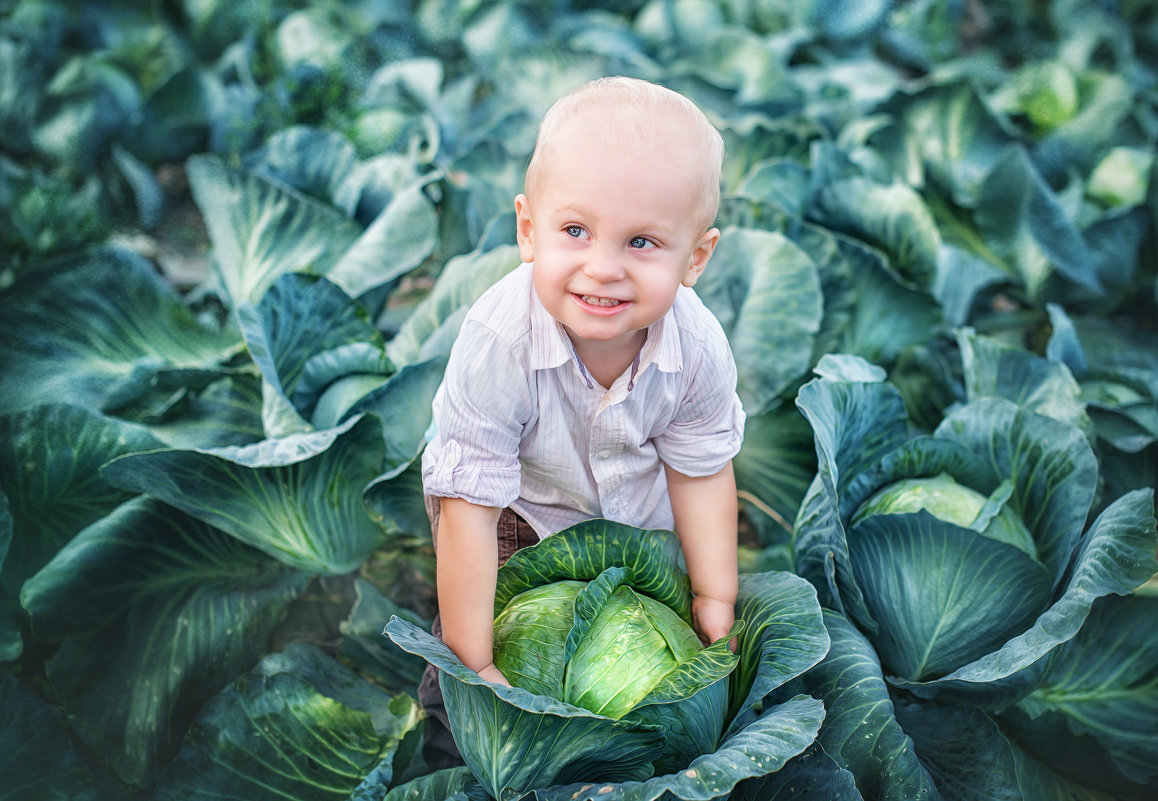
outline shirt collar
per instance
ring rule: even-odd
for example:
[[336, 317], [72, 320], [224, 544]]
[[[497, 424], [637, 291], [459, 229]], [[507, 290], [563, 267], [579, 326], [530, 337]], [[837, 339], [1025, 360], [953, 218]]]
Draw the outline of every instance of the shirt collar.
[[[530, 298], [531, 368], [536, 370], [557, 368], [572, 359], [578, 361], [573, 347], [563, 327], [543, 306], [531, 281], [529, 288]], [[652, 363], [663, 372], [678, 372], [682, 370], [682, 350], [674, 310], [669, 308], [664, 316], [647, 328], [647, 337], [639, 357], [639, 373]]]
[[535, 370], [550, 369], [561, 366], [573, 357], [573, 349], [561, 324], [551, 316], [539, 299], [533, 283], [529, 285], [530, 301], [531, 368]]

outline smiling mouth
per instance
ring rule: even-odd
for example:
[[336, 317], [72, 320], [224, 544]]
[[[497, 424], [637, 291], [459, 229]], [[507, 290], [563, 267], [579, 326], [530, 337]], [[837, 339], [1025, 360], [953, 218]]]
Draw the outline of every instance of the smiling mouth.
[[599, 316], [612, 316], [617, 315], [632, 307], [632, 301], [576, 293], [572, 293], [571, 296], [575, 303], [587, 314]]
[[584, 302], [590, 305], [602, 307], [613, 307], [618, 305], [623, 302], [617, 299], [600, 297], [587, 295], [579, 295], [580, 299]]

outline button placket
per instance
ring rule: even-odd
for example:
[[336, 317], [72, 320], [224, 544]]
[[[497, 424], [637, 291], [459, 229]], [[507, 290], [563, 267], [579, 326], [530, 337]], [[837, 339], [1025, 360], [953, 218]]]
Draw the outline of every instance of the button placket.
[[616, 457], [621, 454], [624, 444], [624, 414], [622, 405], [617, 404], [603, 409], [594, 417], [589, 444], [590, 452], [593, 457], [592, 472], [595, 477], [603, 514], [608, 517], [615, 517], [622, 509], [622, 496], [623, 475], [617, 464]]

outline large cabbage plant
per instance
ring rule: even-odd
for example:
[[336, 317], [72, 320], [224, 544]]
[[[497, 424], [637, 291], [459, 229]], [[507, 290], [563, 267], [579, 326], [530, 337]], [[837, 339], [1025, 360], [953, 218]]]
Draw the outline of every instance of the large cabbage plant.
[[[1033, 411], [1030, 372], [1065, 369], [1045, 362], [966, 364], [972, 393], [930, 434], [915, 434], [900, 394], [876, 367], [848, 357], [824, 357], [817, 369], [819, 377], [803, 387], [796, 402], [813, 427], [820, 470], [796, 518], [796, 569], [818, 587], [833, 645], [823, 663], [783, 690], [822, 697], [829, 712], [818, 741], [854, 778], [864, 798], [1027, 799], [1153, 799], [1158, 781], [1158, 626], [1158, 599], [1137, 591], [1155, 571], [1154, 489], [1138, 489], [1114, 499], [1100, 499], [1098, 462], [1082, 425]], [[992, 381], [984, 394], [977, 376], [987, 371]]]
[[[680, 563], [679, 541], [671, 531], [640, 529], [600, 519], [576, 525], [515, 554], [499, 571], [496, 599], [495, 660], [515, 686], [490, 685], [464, 666], [444, 644], [416, 625], [394, 617], [385, 630], [396, 644], [436, 665], [456, 741], [480, 788], [499, 801], [533, 795], [542, 799], [709, 799], [725, 796], [740, 784], [771, 775], [812, 744], [825, 714], [820, 702], [801, 694], [776, 705], [764, 705], [766, 695], [819, 662], [830, 644], [814, 589], [800, 577], [782, 571], [743, 575], [737, 607], [737, 653], [730, 652], [727, 638], [702, 648], [690, 626], [690, 583]], [[405, 791], [408, 798], [446, 797], [445, 783], [425, 778]]]

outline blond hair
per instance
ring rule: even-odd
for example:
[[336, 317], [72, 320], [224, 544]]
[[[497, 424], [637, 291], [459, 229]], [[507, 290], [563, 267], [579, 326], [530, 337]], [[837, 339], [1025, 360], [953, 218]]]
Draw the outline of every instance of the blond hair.
[[694, 158], [703, 168], [695, 190], [702, 200], [700, 204], [703, 231], [708, 229], [719, 211], [720, 181], [724, 152], [724, 139], [699, 107], [687, 97], [675, 91], [644, 80], [618, 76], [595, 79], [556, 101], [545, 114], [540, 124], [534, 150], [526, 171], [525, 191], [532, 196], [539, 183], [552, 147], [560, 132], [577, 119], [596, 115], [600, 123], [598, 127], [606, 143], [631, 155], [642, 154], [682, 145], [683, 157], [691, 149]]

